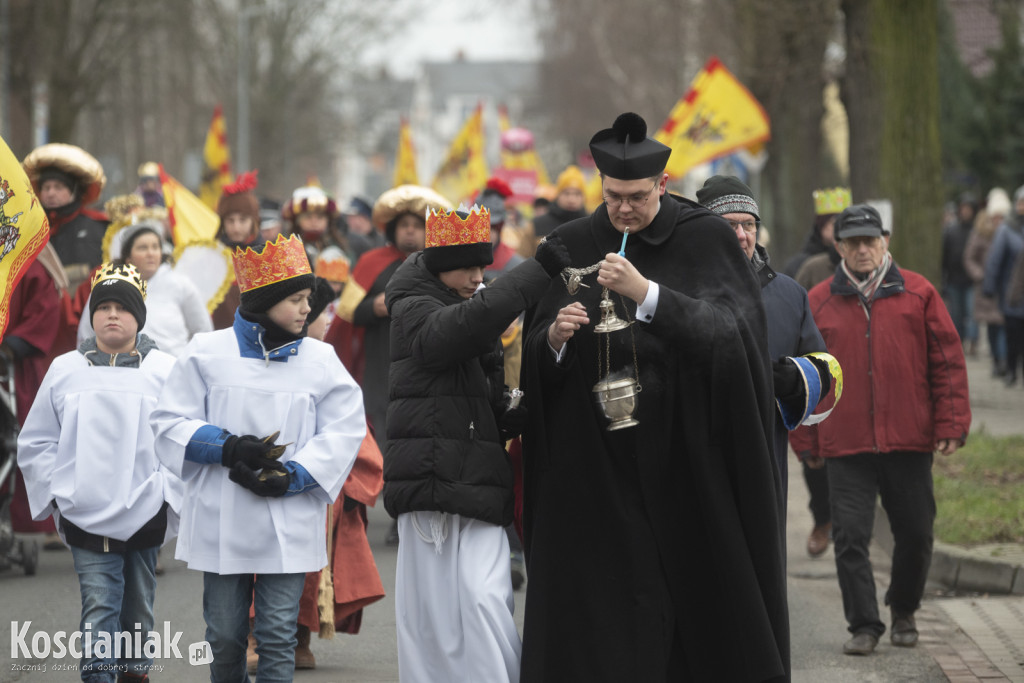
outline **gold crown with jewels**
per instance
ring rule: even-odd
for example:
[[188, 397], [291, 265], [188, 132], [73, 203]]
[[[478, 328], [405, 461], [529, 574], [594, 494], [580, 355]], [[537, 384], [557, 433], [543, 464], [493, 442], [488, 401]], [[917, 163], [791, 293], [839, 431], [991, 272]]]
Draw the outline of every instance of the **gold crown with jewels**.
[[426, 232], [425, 247], [442, 247], [480, 243], [490, 243], [491, 239], [490, 230], [490, 214], [488, 209], [475, 205], [467, 212], [468, 216], [464, 219], [455, 211], [429, 209], [426, 215]]
[[279, 234], [274, 242], [266, 242], [263, 252], [256, 252], [250, 246], [243, 249], [237, 246], [233, 254], [233, 262], [237, 283], [241, 293], [303, 275], [311, 274], [310, 264], [301, 240], [296, 234], [286, 238]]
[[91, 282], [91, 289], [95, 289], [98, 284], [105, 281], [120, 280], [130, 284], [138, 289], [145, 301], [147, 294], [147, 284], [133, 265], [125, 263], [119, 264], [112, 262], [108, 262], [100, 267], [95, 273]]

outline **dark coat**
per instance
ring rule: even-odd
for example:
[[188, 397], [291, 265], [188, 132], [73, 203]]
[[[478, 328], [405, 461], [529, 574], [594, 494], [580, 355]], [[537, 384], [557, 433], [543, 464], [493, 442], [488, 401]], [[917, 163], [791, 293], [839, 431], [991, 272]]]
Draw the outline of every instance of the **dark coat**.
[[[769, 354], [772, 361], [787, 357], [801, 356], [812, 352], [827, 351], [826, 346], [811, 314], [806, 290], [789, 276], [774, 272], [768, 263], [767, 253], [758, 245], [764, 264], [758, 274], [761, 283], [767, 321]], [[788, 463], [788, 432], [784, 425], [780, 411], [776, 408], [773, 452], [779, 467], [784, 491], [787, 491]]]
[[[764, 310], [757, 278], [726, 221], [687, 200], [665, 196], [651, 226], [629, 236], [624, 254], [641, 274], [659, 284], [660, 294], [653, 321], [605, 337], [594, 333], [601, 290], [592, 274], [584, 277], [585, 287], [570, 297], [561, 279], [555, 279], [530, 321], [524, 347], [523, 381], [530, 412], [524, 439], [525, 536], [529, 578], [522, 660], [522, 681], [746, 681], [789, 680], [789, 638], [780, 478], [771, 451], [774, 406]], [[611, 345], [611, 371], [633, 367], [631, 338], [635, 338], [641, 386], [637, 408], [638, 426], [611, 432], [591, 393], [599, 373], [597, 349]], [[573, 267], [584, 268], [619, 250], [622, 235], [611, 226], [603, 204], [593, 215], [555, 229], [571, 254]], [[575, 299], [587, 306], [592, 323], [576, 332], [558, 365], [545, 335], [558, 310]], [[636, 305], [612, 294], [619, 316], [633, 319]]]
[[545, 237], [549, 234], [557, 227], [570, 221], [585, 217], [587, 215], [585, 210], [570, 211], [561, 207], [556, 203], [552, 203], [548, 208], [548, 212], [533, 219], [534, 236], [538, 239]]
[[528, 260], [467, 300], [448, 288], [424, 267], [421, 253], [408, 258], [387, 284], [386, 302], [391, 316], [391, 363], [386, 448], [384, 462], [384, 504], [391, 516], [413, 511], [439, 511], [462, 515], [505, 527], [513, 518], [513, 472], [496, 419], [503, 410], [504, 371], [499, 336], [520, 313], [537, 302], [551, 279], [534, 259]]

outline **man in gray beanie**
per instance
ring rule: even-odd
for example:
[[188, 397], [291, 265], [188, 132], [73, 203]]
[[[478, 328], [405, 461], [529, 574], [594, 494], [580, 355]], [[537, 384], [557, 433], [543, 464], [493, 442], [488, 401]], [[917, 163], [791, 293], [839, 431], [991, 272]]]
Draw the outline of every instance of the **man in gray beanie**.
[[[832, 384], [827, 360], [807, 354], [826, 351], [825, 345], [811, 316], [806, 291], [791, 278], [772, 269], [766, 249], [757, 243], [757, 235], [760, 225], [759, 208], [750, 188], [736, 177], [717, 175], [708, 179], [697, 193], [698, 202], [727, 221], [735, 233], [740, 245], [758, 275], [768, 324], [768, 346], [773, 365], [774, 394], [778, 402], [775, 418], [773, 452], [780, 471], [784, 497], [787, 491], [788, 469], [788, 430], [796, 427], [828, 393]], [[811, 556], [821, 555], [828, 543], [828, 530], [815, 529], [807, 544]]]

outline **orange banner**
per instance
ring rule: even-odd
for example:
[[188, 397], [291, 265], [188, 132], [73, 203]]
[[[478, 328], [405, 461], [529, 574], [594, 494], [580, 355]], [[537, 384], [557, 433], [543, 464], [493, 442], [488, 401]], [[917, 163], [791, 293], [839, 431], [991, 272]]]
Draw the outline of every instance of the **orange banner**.
[[9, 318], [11, 297], [16, 286], [30, 265], [49, 239], [49, 224], [45, 213], [22, 166], [4, 141], [0, 137], [0, 289], [0, 338], [6, 330]]
[[770, 126], [768, 118], [760, 103], [752, 95], [716, 57], [712, 57], [697, 75], [687, 93], [679, 100], [654, 138], [673, 149], [665, 172], [673, 178], [681, 177], [695, 166], [732, 153], [739, 149], [770, 139]]

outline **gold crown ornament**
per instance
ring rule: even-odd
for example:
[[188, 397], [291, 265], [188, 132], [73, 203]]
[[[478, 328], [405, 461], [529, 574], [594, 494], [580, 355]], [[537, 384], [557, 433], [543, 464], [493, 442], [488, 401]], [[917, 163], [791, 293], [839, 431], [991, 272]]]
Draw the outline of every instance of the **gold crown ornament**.
[[815, 211], [816, 215], [822, 215], [837, 214], [841, 212], [852, 204], [852, 194], [850, 188], [839, 187], [825, 189], [815, 190], [812, 194], [815, 204]]
[[130, 284], [140, 291], [144, 302], [147, 295], [147, 283], [141, 276], [135, 266], [126, 263], [120, 264], [109, 262], [102, 265], [95, 273], [91, 282], [91, 290], [95, 290], [96, 286], [105, 281], [121, 280]]
[[[475, 205], [467, 212], [468, 216], [464, 219], [455, 211], [428, 209], [426, 216], [426, 229], [425, 248], [442, 247], [491, 242], [490, 227], [490, 212], [485, 208]], [[459, 207], [465, 212], [465, 207]]]
[[303, 275], [313, 274], [301, 239], [296, 235], [292, 235], [287, 238], [279, 234], [274, 242], [266, 242], [263, 252], [256, 252], [250, 246], [243, 249], [237, 246], [233, 254], [233, 261], [236, 279], [241, 294], [255, 289]]

